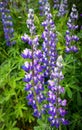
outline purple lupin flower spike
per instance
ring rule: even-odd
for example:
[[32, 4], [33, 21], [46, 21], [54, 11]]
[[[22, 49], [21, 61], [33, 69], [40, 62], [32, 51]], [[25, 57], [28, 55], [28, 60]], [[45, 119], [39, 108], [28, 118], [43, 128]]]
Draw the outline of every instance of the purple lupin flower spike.
[[5, 39], [6, 40], [6, 44], [7, 46], [11, 46], [11, 45], [15, 44], [15, 41], [10, 40], [14, 38], [14, 30], [13, 26], [12, 17], [10, 15], [10, 9], [9, 11], [6, 7], [8, 3], [8, 1], [3, 1], [5, 2], [0, 2], [0, 8], [1, 16], [3, 27]]
[[67, 14], [68, 10], [68, 5], [67, 0], [63, 0], [63, 2], [62, 0], [59, 8], [58, 16], [62, 17], [63, 16], [66, 14]]
[[45, 5], [47, 1], [48, 3], [48, 0], [39, 0], [39, 3], [40, 7], [39, 5], [40, 15], [43, 16], [44, 15], [45, 9]]
[[44, 80], [43, 75], [42, 70], [43, 72], [43, 67], [41, 66], [42, 60], [42, 54], [41, 50], [38, 50], [37, 47], [39, 44], [38, 40], [39, 40], [37, 36], [34, 38], [33, 38], [35, 35], [34, 17], [34, 11], [33, 9], [29, 9], [28, 15], [27, 26], [29, 28], [31, 35], [31, 36], [30, 38], [27, 34], [23, 34], [25, 35], [21, 37], [24, 42], [28, 43], [31, 47], [31, 49], [27, 49], [27, 48], [22, 52], [21, 56], [26, 59], [30, 59], [30, 62], [26, 61], [22, 67], [22, 68], [26, 73], [24, 79], [23, 79], [26, 84], [25, 90], [28, 92], [27, 98], [28, 102], [28, 105], [31, 105], [34, 110], [34, 116], [38, 117], [39, 118], [43, 112], [43, 110], [42, 105], [40, 105], [41, 103], [45, 98], [43, 93], [44, 87], [43, 88]]
[[57, 128], [59, 127], [61, 123], [65, 125], [69, 124], [68, 123], [68, 122], [64, 117], [66, 114], [67, 113], [65, 109], [63, 108], [65, 107], [67, 102], [66, 99], [62, 99], [61, 100], [60, 95], [65, 92], [64, 89], [64, 87], [61, 87], [60, 84], [61, 81], [64, 77], [62, 71], [63, 64], [62, 63], [63, 59], [61, 55], [59, 56], [58, 56], [56, 64], [56, 66], [52, 72], [51, 73], [51, 78], [48, 82], [48, 88], [49, 90], [47, 94], [48, 95], [47, 99], [48, 103], [47, 108], [49, 117], [48, 119], [51, 125], [51, 126], [55, 126]]
[[[78, 14], [76, 7], [73, 3], [72, 12], [70, 13], [70, 16], [68, 22], [67, 22], [68, 30], [66, 31], [66, 36], [65, 36], [65, 39], [66, 39], [66, 51], [68, 54], [69, 52], [77, 52], [78, 51], [78, 48], [74, 45], [74, 43], [78, 42], [79, 39], [77, 35], [74, 35], [74, 31], [78, 28], [78, 25], [75, 25], [77, 19], [78, 19]], [[73, 44], [73, 45], [72, 45]]]
[[54, 68], [57, 55], [56, 46], [56, 33], [54, 33], [55, 27], [52, 17], [51, 13], [50, 12], [50, 6], [48, 2], [46, 2], [45, 9], [45, 13], [44, 13], [46, 18], [44, 22], [42, 22], [42, 26], [44, 27], [44, 31], [42, 35], [43, 41], [42, 50], [43, 48], [43, 65], [45, 69], [44, 75], [48, 77], [50, 75], [50, 71], [54, 69], [52, 68]]
[[70, 31], [71, 30], [76, 30], [78, 27], [78, 25], [75, 25], [75, 23], [78, 18], [78, 12], [76, 8], [76, 6], [77, 5], [73, 4], [71, 13], [70, 14], [69, 21], [68, 19], [67, 25]]
[[60, 4], [59, 0], [53, 0], [54, 2], [54, 9], [60, 10], [59, 9]]

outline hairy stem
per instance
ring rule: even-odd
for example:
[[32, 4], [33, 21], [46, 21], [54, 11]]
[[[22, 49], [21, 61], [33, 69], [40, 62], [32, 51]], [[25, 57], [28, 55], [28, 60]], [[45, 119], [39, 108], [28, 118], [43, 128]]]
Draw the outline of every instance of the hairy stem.
[[59, 130], [61, 130], [61, 124], [59, 127]]

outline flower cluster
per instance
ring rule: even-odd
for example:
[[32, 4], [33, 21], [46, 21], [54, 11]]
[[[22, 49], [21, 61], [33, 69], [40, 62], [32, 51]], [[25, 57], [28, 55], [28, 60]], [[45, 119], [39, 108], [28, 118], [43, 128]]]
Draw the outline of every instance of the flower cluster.
[[42, 50], [43, 48], [43, 65], [45, 69], [45, 76], [49, 76], [50, 75], [50, 71], [54, 69], [56, 59], [57, 55], [56, 48], [56, 33], [54, 33], [55, 27], [52, 17], [51, 13], [50, 12], [50, 6], [48, 2], [47, 1], [45, 8], [45, 14], [46, 18], [44, 22], [42, 22], [42, 26], [44, 27], [44, 31], [42, 35], [43, 41]]
[[40, 15], [43, 16], [45, 11], [45, 5], [48, 0], [39, 0], [39, 5], [40, 5], [39, 9], [40, 11]]
[[74, 32], [78, 27], [78, 25], [75, 25], [76, 21], [78, 18], [78, 13], [75, 5], [73, 3], [72, 12], [70, 13], [70, 17], [67, 23], [68, 29], [66, 32], [66, 38], [65, 36], [66, 40], [66, 52], [69, 52], [67, 53], [72, 52], [77, 52], [78, 50], [76, 46], [75, 45], [71, 45], [72, 42], [73, 44], [79, 40], [79, 39], [75, 34], [74, 36]]
[[45, 99], [43, 92], [44, 88], [43, 86], [44, 82], [43, 72], [42, 74], [43, 68], [41, 64], [42, 62], [42, 54], [41, 50], [38, 50], [37, 47], [39, 44], [38, 40], [39, 40], [37, 36], [34, 39], [33, 36], [35, 33], [35, 27], [33, 22], [34, 20], [34, 13], [33, 9], [29, 9], [27, 24], [27, 26], [30, 30], [31, 36], [32, 36], [31, 38], [26, 34], [25, 33], [23, 37], [22, 35], [22, 40], [27, 43], [31, 46], [31, 49], [27, 49], [27, 47], [22, 53], [22, 57], [26, 59], [30, 59], [29, 60], [25, 62], [25, 63], [22, 67], [22, 69], [26, 72], [25, 77], [23, 80], [27, 83], [26, 84], [25, 90], [27, 91], [28, 95], [27, 94], [28, 105], [31, 105], [34, 110], [34, 116], [39, 117], [41, 117], [41, 115], [43, 112], [42, 104], [40, 107], [40, 103]]
[[54, 0], [54, 9], [60, 10], [59, 9], [60, 4], [59, 0]]
[[[38, 117], [38, 118], [42, 116], [42, 114], [46, 114], [47, 112], [48, 119], [51, 125], [52, 126], [56, 126], [57, 128], [59, 127], [61, 123], [65, 125], [69, 123], [68, 122], [64, 117], [66, 114], [67, 113], [65, 109], [64, 108], [66, 105], [66, 99], [62, 99], [61, 96], [62, 93], [64, 93], [64, 87], [61, 87], [60, 83], [61, 81], [64, 77], [62, 72], [63, 62], [62, 64], [63, 59], [62, 56], [57, 56], [57, 51], [56, 46], [57, 40], [56, 33], [56, 29], [55, 25], [53, 21], [52, 15], [50, 12], [50, 6], [47, 0], [43, 1], [39, 1], [39, 2], [42, 6], [45, 5], [44, 12], [45, 17], [45, 21], [42, 22], [42, 26], [44, 27], [44, 30], [42, 34], [43, 43], [42, 46], [42, 51], [38, 49], [39, 41], [38, 36], [34, 35], [36, 34], [36, 28], [34, 24], [34, 13], [33, 9], [29, 9], [28, 15], [28, 19], [26, 22], [28, 27], [30, 31], [31, 37], [29, 35], [25, 34], [21, 38], [24, 42], [29, 44], [30, 45], [30, 49], [26, 48], [22, 53], [21, 56], [25, 59], [27, 59], [22, 68], [25, 72], [24, 82], [26, 82], [25, 89], [27, 91], [27, 95], [28, 105], [31, 105], [34, 111], [34, 116]], [[44, 89], [46, 77], [47, 77], [47, 82], [48, 88], [46, 88], [46, 92]]]
[[72, 30], [76, 30], [78, 27], [78, 25], [75, 25], [75, 23], [78, 18], [78, 12], [76, 8], [76, 6], [77, 5], [73, 4], [71, 14], [70, 12], [70, 17], [67, 23], [69, 29]]
[[63, 15], [67, 14], [68, 10], [68, 5], [67, 0], [63, 0], [60, 5], [59, 9], [58, 16], [65, 16]]
[[12, 18], [10, 15], [10, 10], [6, 9], [8, 8], [6, 7], [8, 2], [6, 1], [2, 2], [0, 2], [0, 8], [1, 16], [3, 27], [5, 37], [6, 41], [6, 44], [9, 46], [13, 45], [14, 43], [15, 45], [15, 41], [10, 40], [14, 37], [14, 36], [13, 32], [14, 33], [13, 25]]
[[61, 94], [64, 93], [64, 87], [61, 87], [60, 82], [64, 77], [62, 71], [63, 64], [62, 63], [63, 59], [62, 56], [58, 56], [56, 64], [56, 68], [55, 66], [54, 71], [51, 72], [51, 76], [49, 81], [48, 82], [48, 88], [49, 90], [47, 94], [48, 96], [47, 98], [48, 104], [46, 108], [48, 111], [49, 117], [48, 119], [51, 125], [52, 126], [56, 126], [57, 128], [59, 127], [61, 123], [65, 125], [69, 123], [67, 122], [69, 121], [65, 120], [64, 116], [65, 116], [67, 112], [66, 111], [64, 108], [65, 105], [66, 107], [66, 101], [67, 103], [66, 99], [62, 100], [61, 98]]

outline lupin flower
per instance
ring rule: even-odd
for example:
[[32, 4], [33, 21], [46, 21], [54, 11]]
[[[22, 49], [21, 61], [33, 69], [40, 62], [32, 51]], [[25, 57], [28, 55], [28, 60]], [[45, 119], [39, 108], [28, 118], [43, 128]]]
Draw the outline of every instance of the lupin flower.
[[62, 99], [60, 98], [62, 93], [66, 92], [64, 90], [64, 86], [63, 88], [60, 84], [61, 81], [64, 77], [62, 72], [63, 62], [62, 64], [63, 59], [62, 56], [58, 56], [56, 64], [56, 66], [52, 72], [51, 71], [51, 76], [49, 81], [48, 82], [48, 88], [49, 90], [47, 94], [48, 96], [47, 98], [48, 104], [46, 108], [48, 111], [49, 118], [48, 119], [52, 127], [53, 126], [54, 126], [58, 128], [59, 127], [61, 123], [65, 125], [69, 124], [68, 123], [68, 122], [64, 117], [66, 114], [67, 113], [65, 109], [63, 108], [65, 107], [67, 102], [66, 99]]
[[34, 18], [34, 13], [33, 9], [29, 9], [28, 18], [27, 22], [26, 22], [31, 34], [31, 36], [30, 38], [27, 34], [23, 34], [25, 35], [21, 37], [24, 42], [28, 43], [31, 47], [31, 49], [26, 48], [22, 53], [22, 57], [26, 59], [30, 59], [30, 62], [26, 61], [22, 67], [22, 68], [26, 73], [24, 79], [23, 79], [26, 84], [25, 90], [28, 92], [27, 98], [28, 102], [28, 105], [31, 105], [34, 110], [34, 116], [39, 117], [41, 117], [42, 112], [43, 114], [43, 109], [41, 105], [40, 104], [44, 99], [45, 98], [43, 94], [44, 86], [43, 88], [44, 81], [43, 72], [42, 74], [43, 68], [41, 65], [42, 61], [42, 54], [41, 50], [38, 50], [37, 47], [39, 44], [38, 40], [39, 40], [37, 36], [34, 39], [33, 37], [35, 34]]
[[54, 9], [60, 10], [59, 9], [60, 4], [59, 0], [53, 0], [54, 2]]
[[67, 14], [68, 10], [68, 5], [67, 0], [63, 0], [63, 2], [62, 0], [59, 8], [58, 16], [62, 17], [63, 16], [66, 14]]
[[[66, 42], [66, 51], [67, 53], [72, 52], [77, 52], [78, 50], [76, 46], [74, 44], [75, 43], [79, 40], [78, 36], [74, 35], [74, 31], [78, 28], [78, 25], [75, 25], [76, 21], [78, 18], [78, 13], [75, 5], [73, 3], [72, 12], [70, 13], [70, 17], [67, 23], [68, 29], [66, 32], [66, 38], [65, 36]], [[73, 43], [73, 46], [72, 44]]]
[[42, 44], [43, 48], [42, 46], [43, 52], [43, 65], [45, 69], [45, 76], [49, 76], [50, 75], [50, 71], [54, 69], [56, 59], [57, 55], [56, 48], [56, 33], [54, 33], [55, 27], [52, 17], [51, 13], [50, 12], [50, 6], [48, 2], [46, 2], [45, 9], [45, 13], [44, 13], [46, 17], [45, 21], [43, 22], [42, 23], [43, 28], [44, 26], [44, 31], [42, 35], [43, 41], [43, 46]]
[[3, 1], [5, 2], [0, 2], [0, 9], [2, 22], [3, 26], [4, 34], [6, 42], [7, 45], [10, 46], [16, 43], [15, 42], [15, 41], [10, 40], [14, 37], [14, 36], [13, 32], [14, 33], [13, 25], [12, 18], [10, 15], [10, 10], [9, 10], [6, 8], [8, 1]]
[[70, 17], [67, 23], [67, 25], [70, 31], [71, 30], [76, 30], [78, 27], [78, 25], [75, 25], [76, 21], [78, 18], [78, 12], [76, 8], [76, 6], [77, 5], [73, 4], [71, 14], [70, 12]]
[[39, 8], [41, 17], [42, 16], [44, 15], [45, 9], [45, 5], [48, 0], [39, 0], [39, 6], [40, 4]]

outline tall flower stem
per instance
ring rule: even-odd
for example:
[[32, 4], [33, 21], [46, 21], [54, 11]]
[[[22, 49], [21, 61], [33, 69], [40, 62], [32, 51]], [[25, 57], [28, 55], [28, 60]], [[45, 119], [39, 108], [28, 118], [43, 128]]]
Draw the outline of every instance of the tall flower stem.
[[78, 12], [76, 8], [76, 5], [73, 4], [71, 14], [70, 12], [70, 16], [69, 19], [67, 23], [68, 29], [66, 32], [66, 38], [65, 36], [66, 42], [66, 52], [68, 53], [73, 52], [77, 52], [78, 50], [78, 49], [74, 44], [78, 42], [79, 38], [76, 34], [75, 36], [75, 30], [79, 29], [78, 28], [78, 24], [77, 26], [76, 22], [78, 18]]
[[23, 64], [22, 69], [26, 72], [25, 74], [25, 78], [23, 80], [27, 83], [25, 89], [28, 93], [27, 97], [28, 103], [28, 105], [31, 105], [34, 110], [34, 111], [33, 115], [39, 118], [40, 116], [41, 118], [41, 116], [44, 111], [44, 110], [40, 104], [44, 99], [45, 98], [43, 92], [44, 88], [43, 85], [44, 81], [42, 72], [43, 70], [41, 63], [42, 63], [42, 54], [41, 50], [38, 50], [39, 41], [38, 36], [34, 35], [36, 34], [35, 30], [34, 19], [34, 11], [33, 9], [29, 9], [28, 17], [27, 22], [27, 27], [28, 27], [30, 31], [31, 37], [26, 34], [23, 34], [25, 35], [21, 37], [23, 41], [29, 44], [31, 48], [32, 49], [27, 49], [27, 48], [23, 51], [22, 56], [22, 57], [26, 59], [30, 59], [32, 61], [26, 61], [24, 65]]
[[7, 8], [8, 2], [9, 1], [3, 1], [5, 2], [0, 2], [0, 9], [2, 22], [3, 26], [4, 36], [6, 41], [6, 45], [9, 46], [13, 45], [14, 43], [15, 45], [15, 41], [13, 41], [14, 35], [14, 30], [13, 25], [12, 18], [10, 14], [10, 10]]
[[63, 130], [61, 128], [61, 124], [59, 127], [59, 130]]
[[[38, 103], [36, 96], [37, 97], [33, 86], [34, 99], [35, 99], [38, 110], [39, 110], [39, 106]], [[32, 58], [33, 56], [32, 60], [32, 66], [34, 66], [34, 58], [33, 55], [34, 55], [34, 46], [32, 44]], [[33, 80], [33, 84], [31, 85], [35, 86], [34, 81], [34, 75], [35, 75], [34, 71], [34, 67], [33, 68], [32, 72]]]

